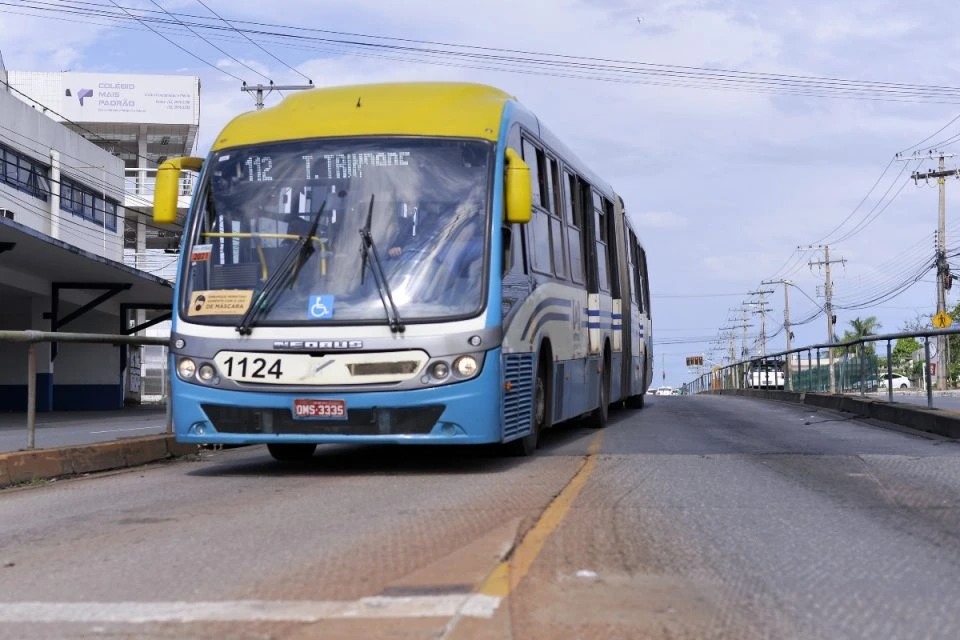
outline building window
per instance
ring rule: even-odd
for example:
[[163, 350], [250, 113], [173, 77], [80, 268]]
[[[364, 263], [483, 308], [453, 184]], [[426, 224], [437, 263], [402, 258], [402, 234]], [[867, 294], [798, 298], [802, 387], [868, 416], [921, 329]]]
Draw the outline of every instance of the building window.
[[47, 201], [50, 193], [49, 182], [47, 177], [49, 173], [49, 167], [7, 147], [0, 145], [0, 182], [4, 183], [43, 201]]
[[73, 215], [105, 227], [113, 232], [117, 230], [117, 213], [118, 205], [117, 201], [106, 197], [102, 194], [67, 177], [61, 177], [61, 186], [60, 209]]

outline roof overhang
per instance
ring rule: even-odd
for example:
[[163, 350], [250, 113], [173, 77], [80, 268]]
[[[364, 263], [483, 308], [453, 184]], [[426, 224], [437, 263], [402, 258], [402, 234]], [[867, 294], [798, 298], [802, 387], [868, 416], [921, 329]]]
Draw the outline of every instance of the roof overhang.
[[158, 307], [172, 304], [173, 284], [166, 280], [84, 250], [7, 219], [0, 218], [0, 246], [5, 249], [0, 255], [0, 300], [7, 296], [50, 295], [50, 286], [56, 283], [91, 283], [103, 285], [130, 285], [112, 299], [121, 304]]

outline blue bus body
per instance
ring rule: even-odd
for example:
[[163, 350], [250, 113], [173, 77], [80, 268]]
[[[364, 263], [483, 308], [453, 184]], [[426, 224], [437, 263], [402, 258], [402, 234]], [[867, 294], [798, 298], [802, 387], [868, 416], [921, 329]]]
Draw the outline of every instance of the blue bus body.
[[[404, 299], [407, 285], [414, 293], [449, 275], [454, 253], [435, 251], [429, 272], [412, 262], [411, 277], [384, 273], [405, 327], [394, 327], [388, 300], [367, 292], [357, 313], [345, 300], [358, 299], [366, 278], [347, 289], [348, 274], [380, 268], [371, 263], [390, 261], [385, 235], [373, 253], [347, 251], [361, 242], [353, 232], [337, 239], [335, 225], [361, 220], [368, 190], [356, 187], [379, 176], [408, 171], [415, 158], [434, 168], [453, 153], [447, 142], [421, 148], [388, 130], [383, 135], [385, 148], [412, 150], [377, 152], [377, 135], [358, 137], [352, 153], [302, 152], [311, 140], [217, 148], [204, 160], [195, 196], [185, 224], [171, 333], [170, 364], [175, 432], [178, 442], [233, 445], [263, 443], [281, 447], [327, 443], [458, 444], [524, 443], [528, 454], [542, 428], [592, 412], [603, 426], [608, 405], [625, 401], [640, 407], [652, 373], [651, 328], [645, 257], [617, 194], [587, 169], [521, 105], [503, 98], [495, 131], [487, 127], [489, 147], [460, 144], [463, 172], [489, 165], [483, 204], [483, 247], [482, 266], [461, 277], [465, 299], [482, 290], [475, 304], [458, 299], [456, 285], [442, 287], [454, 315], [436, 318], [438, 306], [419, 311], [415, 300]], [[278, 245], [295, 236], [292, 222], [279, 233], [264, 233], [265, 208], [276, 218], [296, 216], [296, 195], [301, 203], [300, 222], [317, 222], [330, 207], [302, 205], [322, 190], [342, 205], [325, 224], [331, 232], [295, 271], [294, 281], [279, 288], [280, 303], [243, 327], [276, 264], [270, 256], [283, 254]], [[537, 195], [531, 224], [504, 222], [506, 149], [524, 154]], [[414, 230], [428, 205], [388, 202], [370, 197], [366, 231], [408, 221], [412, 209]], [[257, 220], [224, 222], [232, 213], [228, 199], [214, 205], [228, 177], [239, 208], [279, 185], [294, 184], [249, 215]], [[299, 294], [315, 308], [323, 300], [337, 311], [314, 313], [310, 322], [297, 323], [295, 291], [300, 277], [317, 278]], [[328, 176], [316, 169], [317, 185], [284, 182], [298, 158], [306, 158], [306, 180], [325, 157]], [[457, 243], [453, 226], [443, 228], [433, 246]], [[462, 223], [460, 214], [449, 214], [450, 225]], [[220, 303], [220, 315], [201, 306]], [[423, 124], [422, 136], [432, 136], [430, 124]]]

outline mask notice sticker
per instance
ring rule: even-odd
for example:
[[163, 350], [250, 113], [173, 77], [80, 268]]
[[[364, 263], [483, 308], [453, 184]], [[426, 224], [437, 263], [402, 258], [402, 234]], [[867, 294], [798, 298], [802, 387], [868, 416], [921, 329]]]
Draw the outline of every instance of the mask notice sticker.
[[192, 292], [187, 316], [230, 315], [243, 315], [250, 306], [253, 294], [253, 290], [204, 290]]

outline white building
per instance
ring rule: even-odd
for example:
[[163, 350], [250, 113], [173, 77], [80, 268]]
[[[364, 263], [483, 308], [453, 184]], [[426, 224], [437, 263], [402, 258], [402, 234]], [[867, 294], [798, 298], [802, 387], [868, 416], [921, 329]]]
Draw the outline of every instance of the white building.
[[[166, 156], [191, 154], [199, 121], [199, 81], [196, 77], [99, 74], [5, 72], [0, 65], [0, 227], [0, 329], [109, 333], [134, 333], [169, 316], [176, 255], [164, 253], [178, 243], [179, 227], [154, 225], [148, 216], [157, 161]], [[57, 347], [44, 344], [38, 352], [37, 409], [119, 408], [127, 397], [139, 398], [139, 372], [128, 369], [126, 350], [114, 346], [60, 343]], [[26, 345], [0, 342], [0, 411], [26, 409]], [[188, 203], [189, 187], [185, 187], [184, 212]]]

